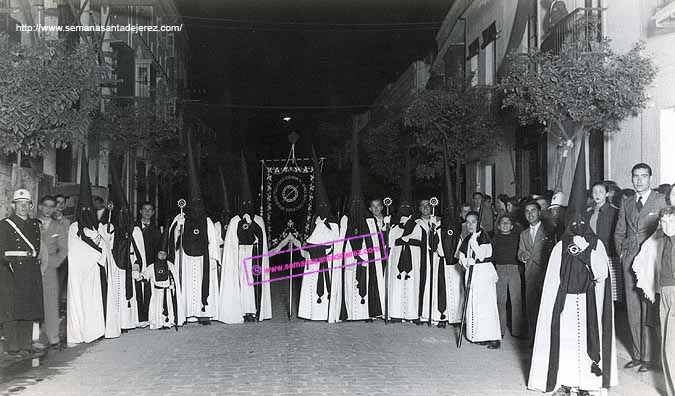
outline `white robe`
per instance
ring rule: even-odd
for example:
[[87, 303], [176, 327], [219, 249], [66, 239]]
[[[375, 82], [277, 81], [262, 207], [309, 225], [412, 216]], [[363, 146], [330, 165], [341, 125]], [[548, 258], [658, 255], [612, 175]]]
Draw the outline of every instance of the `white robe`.
[[480, 233], [471, 234], [467, 249], [467, 253], [459, 252], [460, 263], [467, 269], [465, 283], [468, 284], [469, 266], [474, 266], [469, 293], [466, 297], [468, 299], [466, 317], [466, 336], [471, 342], [494, 341], [501, 340], [501, 330], [497, 303], [496, 288], [498, 277], [492, 261], [482, 261], [492, 256], [492, 247], [491, 243], [478, 245], [476, 238]]
[[[105, 338], [116, 338], [120, 336], [122, 329], [131, 329], [136, 327], [138, 323], [138, 314], [135, 287], [132, 287], [132, 296], [130, 300], [126, 300], [126, 291], [125, 287], [126, 271], [118, 267], [112, 254], [112, 249], [114, 241], [114, 227], [110, 225], [111, 232], [108, 234], [108, 225], [103, 224], [99, 224], [99, 232], [105, 245], [104, 251], [106, 258], [107, 290], [105, 328]], [[135, 262], [135, 255], [133, 259], [132, 263]]]
[[[219, 300], [218, 295], [217, 268], [220, 257], [218, 256], [219, 248], [215, 239], [215, 230], [211, 219], [207, 217], [206, 220], [207, 224], [209, 263], [209, 294], [207, 298], [207, 304], [202, 312], [202, 286], [203, 274], [202, 270], [203, 262], [203, 256], [190, 256], [185, 253], [180, 245], [180, 227], [176, 226], [173, 235], [175, 246], [180, 246], [175, 253], [175, 260], [179, 262], [182, 253], [182, 273], [179, 277], [179, 282], [182, 287], [182, 297], [179, 302], [183, 307], [186, 317], [196, 322], [198, 318], [214, 318], [218, 312], [218, 306]], [[174, 219], [170, 228], [177, 222], [179, 215]], [[180, 264], [178, 264], [178, 272], [180, 272]]]
[[382, 315], [384, 315], [386, 287], [384, 275], [388, 254], [386, 251], [388, 246], [384, 229], [389, 224], [389, 219], [384, 219], [388, 223], [381, 224], [377, 224], [376, 218], [370, 217], [365, 219], [371, 235], [371, 242], [373, 247], [379, 247], [374, 253], [375, 261], [370, 263], [369, 265], [374, 265], [376, 269], [376, 280], [378, 285], [379, 299], [381, 307]]
[[[391, 246], [388, 269], [389, 283], [388, 281], [389, 291], [388, 304], [389, 318], [408, 320], [415, 320], [419, 319], [418, 307], [419, 301], [420, 248], [419, 246], [410, 246], [412, 261], [412, 271], [407, 275], [411, 276], [405, 280], [405, 273], [401, 273], [401, 279], [398, 279], [398, 263], [404, 247], [395, 245], [395, 241], [402, 237], [404, 230], [398, 225], [393, 225], [389, 233], [389, 246]], [[417, 224], [410, 235], [402, 238], [407, 242], [412, 239], [421, 240], [421, 228]], [[404, 221], [408, 219], [404, 217]]]
[[[254, 261], [245, 259], [252, 256], [252, 245], [240, 246], [238, 242], [237, 229], [239, 221], [243, 218], [236, 214], [230, 221], [225, 237], [222, 261], [222, 271], [220, 288], [219, 309], [216, 320], [226, 323], [243, 323], [243, 315], [248, 314], [256, 314], [254, 288], [248, 283], [253, 283], [252, 267]], [[262, 268], [262, 291], [259, 320], [271, 319], [272, 315], [269, 276], [269, 262], [267, 240], [264, 222], [260, 216], [255, 215], [253, 220], [261, 228], [263, 237], [261, 242]], [[250, 220], [249, 215], [245, 214], [244, 218]], [[243, 265], [247, 266], [245, 271]]]
[[[133, 264], [140, 260], [141, 264], [140, 265], [139, 272], [143, 272], [148, 266], [144, 239], [142, 230], [140, 226], [135, 226], [132, 232], [132, 236], [137, 247], [139, 252], [140, 257], [138, 258], [136, 257], [136, 253], [133, 247], [133, 243], [130, 247], [130, 262]], [[136, 304], [136, 313], [135, 315], [136, 327], [143, 327], [147, 326], [148, 322], [140, 322], [138, 315], [138, 303], [136, 291], [136, 286], [138, 281], [134, 281], [134, 291], [133, 289], [134, 296], [133, 298]], [[124, 329], [129, 328], [127, 327], [123, 327]]]
[[[222, 259], [223, 254], [224, 240], [225, 235], [222, 235], [222, 225], [220, 221], [214, 222], [214, 231], [216, 243], [219, 247], [219, 253], [218, 257]], [[217, 283], [220, 288], [220, 279], [222, 275], [222, 261], [219, 261], [218, 270], [218, 281]]]
[[[345, 255], [344, 264], [344, 294], [345, 306], [347, 313], [347, 320], [351, 321], [358, 320], [364, 320], [380, 316], [369, 313], [369, 300], [371, 297], [368, 293], [368, 288], [366, 285], [366, 295], [362, 298], [359, 293], [357, 278], [357, 267], [360, 265], [366, 269], [366, 274], [365, 281], [367, 285], [371, 282], [369, 266], [374, 265], [376, 269], [376, 275], [377, 279], [373, 280], [378, 283], [378, 294], [377, 298], [381, 300], [380, 308], [383, 312], [384, 306], [383, 292], [384, 286], [383, 277], [377, 276], [378, 273], [382, 275], [382, 260], [380, 256], [379, 246], [376, 235], [370, 238], [374, 242], [372, 246], [375, 260], [365, 263], [370, 260], [369, 256], [365, 251], [368, 247], [363, 239], [358, 248], [359, 252], [354, 252], [350, 241], [345, 241], [343, 251]], [[343, 216], [341, 220], [341, 228], [346, 230], [348, 222], [347, 216]], [[364, 263], [358, 264], [355, 256], [359, 256]]]
[[[143, 278], [149, 282], [152, 288], [152, 293], [150, 301], [148, 317], [150, 329], [159, 329], [165, 327], [171, 327], [175, 326], [175, 315], [172, 298], [172, 293], [175, 292], [177, 301], [181, 301], [182, 295], [176, 267], [173, 263], [167, 261], [168, 267], [175, 284], [167, 288], [157, 282], [155, 277], [154, 264], [147, 266], [141, 274]], [[186, 321], [184, 309], [184, 305], [177, 303], [178, 319], [178, 325], [182, 326]], [[167, 304], [167, 315], [163, 315], [164, 309], [164, 301], [165, 297]]]
[[73, 344], [93, 341], [103, 336], [105, 332], [104, 307], [102, 301], [102, 292], [99, 265], [106, 265], [106, 252], [99, 252], [83, 241], [77, 235], [79, 223], [75, 222], [70, 225], [68, 232], [68, 263], [67, 302], [67, 343]]
[[[437, 323], [441, 321], [445, 321], [451, 323], [461, 323], [461, 314], [464, 296], [464, 290], [463, 283], [464, 275], [462, 267], [458, 264], [452, 265], [453, 257], [449, 254], [446, 255], [443, 248], [441, 230], [437, 227], [436, 232], [440, 242], [434, 255], [434, 289], [432, 303], [432, 323]], [[444, 258], [444, 271], [446, 304], [446, 309], [441, 313], [438, 307], [438, 301], [439, 293], [435, 290], [438, 284], [437, 280], [439, 276], [441, 258]], [[440, 315], [444, 315], [443, 319]]]
[[[431, 239], [429, 223], [430, 222], [434, 224], [434, 229], [438, 229], [440, 226], [434, 217], [432, 217], [428, 220], [416, 219], [417, 225], [423, 230], [426, 237], [426, 241], [422, 241], [426, 244], [426, 249], [425, 249], [419, 253], [426, 255], [426, 263], [425, 280], [424, 285], [420, 285], [423, 289], [423, 300], [420, 321], [425, 322], [429, 322], [429, 317], [430, 307], [433, 312], [434, 308], [430, 306], [429, 296], [431, 292], [430, 287], [432, 265], [436, 271], [433, 274], [434, 288], [433, 292], [434, 296], [433, 300], [437, 300], [437, 295], [438, 257], [435, 251], [431, 253], [429, 244]], [[419, 263], [420, 271], [420, 278], [422, 273], [421, 262]], [[438, 316], [440, 319], [440, 312]]]
[[[567, 294], [560, 318], [560, 326], [559, 365], [555, 390], [561, 385], [576, 387], [589, 391], [597, 391], [602, 389], [602, 376], [597, 376], [591, 372], [591, 361], [586, 350], [586, 295]], [[546, 273], [537, 324], [528, 385], [529, 389], [546, 392], [550, 349], [552, 314], [560, 282], [560, 270], [562, 254], [562, 240], [555, 245], [550, 256]], [[591, 266], [595, 279], [595, 289], [600, 341], [602, 347], [602, 326], [603, 301], [605, 294], [605, 282], [610, 282], [609, 262], [603, 243], [598, 239], [596, 249], [591, 252]], [[618, 385], [618, 379], [614, 325], [614, 319], [612, 315], [612, 351], [610, 361], [610, 386]], [[601, 359], [599, 366], [603, 371], [607, 369], [607, 364]]]
[[[329, 270], [322, 273], [325, 282], [323, 295], [318, 296], [316, 290], [319, 277], [319, 272], [313, 272], [319, 270], [319, 263], [309, 263], [309, 253], [303, 250], [301, 254], [306, 259], [305, 274], [301, 277], [302, 283], [298, 312], [298, 317], [310, 320], [336, 322], [339, 317], [340, 299], [341, 273], [337, 267], [342, 266], [342, 260], [338, 258], [341, 254], [343, 245], [339, 227], [337, 223], [329, 223], [331, 228], [326, 227], [324, 220], [317, 218], [315, 228], [307, 240], [308, 244], [329, 246], [325, 256], [337, 256], [327, 262]], [[327, 242], [335, 242], [330, 244]]]

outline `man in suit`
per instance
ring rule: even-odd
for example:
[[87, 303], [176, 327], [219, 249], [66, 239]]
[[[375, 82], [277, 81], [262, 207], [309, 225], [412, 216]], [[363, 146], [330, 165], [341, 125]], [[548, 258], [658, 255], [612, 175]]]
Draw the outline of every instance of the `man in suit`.
[[636, 287], [636, 280], [631, 268], [635, 257], [639, 251], [643, 242], [652, 235], [657, 228], [659, 211], [666, 206], [664, 195], [650, 189], [652, 170], [650, 166], [644, 163], [638, 163], [631, 169], [632, 181], [636, 194], [625, 198], [620, 208], [614, 237], [616, 250], [620, 255], [623, 270], [627, 313], [629, 326], [631, 331], [632, 343], [630, 350], [632, 360], [626, 364], [625, 369], [640, 366], [639, 371], [644, 372], [654, 369], [654, 365], [658, 360], [658, 300], [652, 303], [647, 300]]
[[480, 223], [480, 228], [490, 234], [492, 234], [494, 227], [494, 213], [491, 206], [486, 203], [485, 201], [483, 193], [477, 191], [473, 193], [472, 200], [472, 205], [471, 210], [479, 213]]
[[46, 196], [41, 199], [39, 206], [39, 219], [41, 223], [41, 240], [43, 244], [41, 251], [41, 264], [43, 287], [44, 319], [44, 326], [43, 330], [51, 347], [57, 349], [60, 345], [59, 330], [60, 326], [59, 305], [59, 280], [57, 271], [67, 257], [68, 228], [65, 223], [52, 218], [56, 207], [56, 199], [51, 196]]
[[525, 287], [526, 291], [525, 302], [528, 323], [530, 344], [534, 343], [534, 336], [544, 280], [548, 261], [554, 242], [553, 238], [550, 236], [550, 232], [541, 219], [541, 207], [536, 201], [530, 201], [524, 205], [524, 214], [530, 226], [521, 232], [518, 251], [518, 259], [525, 264]]

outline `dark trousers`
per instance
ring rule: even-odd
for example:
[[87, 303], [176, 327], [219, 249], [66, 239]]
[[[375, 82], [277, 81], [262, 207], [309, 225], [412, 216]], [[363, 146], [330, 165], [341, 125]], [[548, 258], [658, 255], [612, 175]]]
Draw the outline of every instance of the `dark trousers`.
[[632, 359], [647, 362], [656, 362], [659, 358], [659, 352], [660, 336], [658, 326], [658, 300], [654, 303], [649, 302], [642, 294], [642, 293], [636, 286], [636, 280], [634, 272], [632, 270], [633, 257], [624, 257], [623, 270], [625, 290], [625, 298], [628, 321], [631, 335], [631, 342], [629, 349]]
[[498, 275], [497, 290], [497, 300], [502, 336], [506, 334], [507, 326], [507, 300], [510, 299], [511, 307], [511, 334], [516, 337], [525, 335], [526, 329], [523, 311], [522, 296], [522, 289], [520, 269], [518, 265], [494, 265]]
[[3, 330], [5, 337], [8, 352], [17, 352], [21, 350], [30, 350], [32, 347], [32, 341], [33, 321], [11, 321], [3, 324]]
[[525, 295], [526, 299], [525, 304], [526, 308], [530, 343], [533, 343], [535, 335], [538, 314], [542, 293], [543, 286], [545, 275], [545, 269], [533, 264], [531, 264], [525, 268]]
[[667, 393], [668, 396], [675, 396], [675, 286], [667, 286], [662, 288], [660, 302], [660, 319], [662, 331], [662, 364]]

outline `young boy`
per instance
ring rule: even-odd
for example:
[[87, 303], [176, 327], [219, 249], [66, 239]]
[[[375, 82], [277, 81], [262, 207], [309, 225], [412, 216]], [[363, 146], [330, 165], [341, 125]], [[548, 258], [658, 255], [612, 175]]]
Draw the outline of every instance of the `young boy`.
[[466, 215], [466, 224], [470, 235], [463, 239], [458, 250], [460, 263], [466, 270], [467, 295], [468, 300], [466, 315], [466, 335], [469, 341], [485, 345], [490, 349], [500, 349], [501, 334], [495, 284], [497, 283], [498, 277], [493, 264], [493, 246], [486, 232], [478, 227], [479, 213], [472, 211]]
[[150, 329], [167, 329], [173, 327], [182, 326], [186, 320], [183, 305], [178, 303], [182, 297], [181, 289], [176, 269], [173, 263], [167, 260], [166, 246], [161, 249], [157, 254], [157, 261], [147, 267], [141, 272], [134, 272], [134, 278], [138, 280], [149, 281], [152, 291], [150, 299], [148, 316]]
[[510, 215], [504, 214], [499, 217], [497, 224], [497, 232], [493, 238], [494, 262], [496, 271], [499, 278], [496, 286], [497, 292], [497, 300], [502, 338], [506, 332], [507, 326], [507, 298], [510, 298], [511, 306], [511, 335], [514, 337], [521, 337], [527, 334], [523, 313], [520, 266], [518, 262], [517, 256], [519, 241], [519, 234], [514, 232], [514, 225]]

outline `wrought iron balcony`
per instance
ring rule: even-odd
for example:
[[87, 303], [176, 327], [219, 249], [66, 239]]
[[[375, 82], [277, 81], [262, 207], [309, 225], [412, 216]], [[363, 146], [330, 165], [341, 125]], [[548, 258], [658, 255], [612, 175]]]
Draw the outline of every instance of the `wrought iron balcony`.
[[592, 43], [601, 41], [603, 36], [602, 25], [602, 8], [577, 8], [555, 24], [544, 38], [541, 44], [541, 50], [548, 51], [559, 54], [562, 47], [565, 42], [576, 43], [590, 50]]

